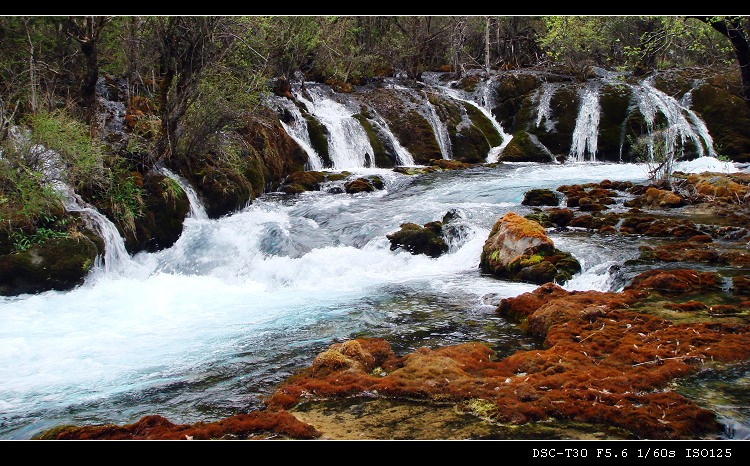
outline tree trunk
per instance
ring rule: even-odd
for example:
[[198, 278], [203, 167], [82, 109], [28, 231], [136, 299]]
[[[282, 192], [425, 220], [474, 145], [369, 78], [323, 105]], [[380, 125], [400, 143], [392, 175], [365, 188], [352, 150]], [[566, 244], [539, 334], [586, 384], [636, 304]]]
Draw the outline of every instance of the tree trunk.
[[80, 93], [81, 97], [81, 104], [84, 109], [85, 119], [92, 131], [96, 130], [92, 124], [97, 113], [96, 86], [99, 77], [98, 56], [98, 44], [102, 30], [106, 24], [110, 21], [110, 17], [98, 16], [100, 17], [88, 16], [80, 19], [80, 22], [72, 17], [68, 19], [69, 35], [78, 41], [82, 52], [86, 60], [86, 70], [82, 80]]
[[491, 19], [489, 15], [485, 19], [485, 50], [484, 65], [486, 74], [489, 75], [490, 71], [490, 25]]
[[138, 72], [139, 68], [138, 55], [138, 32], [140, 28], [140, 19], [137, 15], [130, 19], [128, 27], [128, 36], [126, 48], [127, 52], [128, 87], [128, 99], [130, 99], [135, 92], [136, 86], [139, 76]]
[[30, 102], [30, 106], [32, 113], [37, 111], [37, 84], [36, 82], [37, 78], [35, 70], [35, 57], [34, 46], [31, 39], [29, 31], [28, 20], [23, 20], [26, 30], [27, 38], [29, 45], [29, 80], [31, 93]]
[[692, 17], [702, 21], [709, 25], [729, 39], [733, 47], [740, 70], [742, 85], [742, 96], [748, 106], [750, 106], [750, 20], [746, 17]]

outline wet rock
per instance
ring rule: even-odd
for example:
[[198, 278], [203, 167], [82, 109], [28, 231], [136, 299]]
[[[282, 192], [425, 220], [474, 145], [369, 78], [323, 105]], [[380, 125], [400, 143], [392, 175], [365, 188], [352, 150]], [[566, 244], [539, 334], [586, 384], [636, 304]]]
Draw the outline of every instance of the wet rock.
[[123, 425], [60, 426], [44, 432], [34, 439], [39, 440], [254, 440], [264, 440], [272, 438], [313, 439], [321, 435], [313, 427], [299, 420], [287, 412], [263, 410], [229, 417], [216, 422], [200, 422], [193, 424], [175, 424], [162, 416], [156, 415], [145, 416], [133, 424]]
[[569, 254], [556, 249], [552, 241], [547, 236], [543, 227], [538, 223], [520, 216], [514, 212], [510, 212], [495, 223], [483, 247], [480, 259], [480, 267], [482, 271], [505, 279], [517, 280], [540, 284], [552, 281], [565, 282], [580, 270], [580, 263]]
[[50, 290], [70, 290], [83, 283], [89, 271], [93, 268], [96, 259], [100, 252], [95, 242], [86, 236], [79, 234], [73, 237], [50, 239], [41, 244], [35, 244], [25, 251], [7, 255], [0, 256], [0, 295], [16, 295], [28, 293], [37, 293]]
[[574, 217], [574, 213], [571, 209], [554, 207], [553, 208], [542, 210], [537, 208], [533, 213], [525, 215], [525, 218], [538, 222], [541, 225], [546, 229], [556, 227], [562, 229], [568, 226]]
[[462, 162], [458, 160], [440, 159], [433, 159], [429, 161], [429, 166], [437, 168], [441, 170], [456, 170], [470, 168], [477, 165], [475, 164]]
[[442, 222], [434, 221], [421, 226], [417, 224], [408, 222], [400, 225], [400, 230], [385, 236], [390, 240], [391, 244], [390, 249], [395, 250], [400, 248], [408, 251], [413, 254], [424, 254], [431, 257], [436, 258], [447, 252], [450, 248], [443, 237], [443, 226]]
[[132, 253], [143, 251], [153, 252], [170, 247], [175, 243], [182, 233], [184, 220], [190, 209], [190, 204], [186, 195], [176, 183], [167, 177], [159, 173], [149, 171], [142, 177], [141, 190], [143, 201], [142, 215], [135, 224], [135, 231], [122, 231], [127, 250]]
[[685, 199], [679, 195], [671, 191], [649, 187], [644, 194], [624, 203], [625, 207], [656, 208], [672, 208], [681, 207], [687, 204]]
[[533, 189], [526, 192], [521, 203], [522, 205], [533, 206], [559, 206], [560, 201], [555, 192], [549, 189]]
[[318, 171], [299, 171], [289, 174], [282, 182], [279, 191], [289, 194], [296, 194], [307, 191], [316, 191], [320, 190], [323, 183], [330, 181], [339, 181], [344, 179], [350, 174], [347, 172], [333, 173]]
[[381, 190], [385, 187], [382, 178], [375, 176], [371, 176], [369, 177], [363, 177], [357, 178], [344, 184], [344, 190], [346, 193], [353, 194], [363, 192], [372, 192], [376, 190]]
[[[630, 289], [619, 293], [588, 291], [567, 291], [551, 282], [528, 293], [501, 300], [496, 312], [520, 323], [527, 332], [544, 339], [544, 348], [521, 351], [502, 359], [496, 359], [491, 349], [483, 343], [465, 343], [432, 349], [423, 347], [401, 357], [396, 356], [385, 341], [377, 339], [358, 339], [330, 346], [314, 363], [283, 383], [269, 399], [267, 405], [271, 409], [288, 409], [302, 402], [310, 406], [325, 400], [357, 397], [412, 400], [421, 400], [421, 404], [454, 404], [457, 409], [470, 410], [498, 425], [523, 425], [543, 421], [603, 422], [632, 433], [636, 438], [659, 439], [690, 439], [719, 434], [721, 426], [714, 414], [667, 387], [673, 380], [696, 372], [713, 363], [745, 360], [750, 357], [748, 326], [712, 322], [679, 324], [633, 310], [649, 298], [649, 291]], [[344, 346], [351, 347], [349, 355], [345, 355]]]
[[652, 270], [644, 272], [633, 279], [630, 285], [625, 288], [629, 289], [651, 291], [655, 291], [666, 294], [680, 294], [690, 292], [710, 292], [720, 290], [722, 281], [720, 276], [714, 272], [699, 272], [694, 270], [684, 269], [678, 269], [674, 270]]

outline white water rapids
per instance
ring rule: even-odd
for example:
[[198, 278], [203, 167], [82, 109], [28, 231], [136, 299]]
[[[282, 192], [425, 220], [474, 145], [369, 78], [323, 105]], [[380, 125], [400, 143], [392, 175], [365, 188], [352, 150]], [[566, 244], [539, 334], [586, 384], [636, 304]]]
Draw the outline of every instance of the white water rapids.
[[[71, 291], [0, 298], [0, 439], [26, 439], [58, 424], [131, 423], [148, 414], [160, 414], [177, 423], [213, 420], [259, 406], [261, 397], [293, 372], [309, 365], [316, 354], [332, 343], [360, 335], [387, 338], [398, 351], [483, 339], [507, 354], [533, 344], [514, 327], [496, 316], [491, 302], [535, 289], [534, 285], [508, 282], [482, 275], [478, 269], [481, 248], [494, 222], [510, 210], [525, 214], [531, 210], [519, 203], [528, 189], [607, 180], [645, 180], [647, 167], [639, 165], [595, 163], [559, 165], [513, 164], [412, 177], [382, 169], [359, 169], [356, 173], [382, 175], [387, 183], [383, 191], [351, 195], [310, 192], [295, 196], [267, 195], [235, 214], [214, 220], [195, 215], [186, 219], [183, 234], [173, 247], [156, 253], [142, 253], [126, 259], [125, 273], [96, 273], [83, 285]], [[571, 289], [608, 289], [612, 284], [608, 266], [636, 256], [638, 247], [623, 240], [551, 232], [557, 247], [572, 252], [586, 269], [566, 286]], [[452, 208], [459, 213], [462, 234], [453, 244], [450, 252], [436, 259], [391, 249], [386, 236], [405, 222], [424, 223], [440, 219]]]

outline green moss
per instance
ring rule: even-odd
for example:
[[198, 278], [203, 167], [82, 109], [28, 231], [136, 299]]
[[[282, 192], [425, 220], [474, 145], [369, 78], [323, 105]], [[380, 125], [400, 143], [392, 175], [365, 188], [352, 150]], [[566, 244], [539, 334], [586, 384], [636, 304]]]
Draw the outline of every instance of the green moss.
[[376, 134], [371, 124], [365, 115], [361, 114], [356, 114], [352, 117], [358, 120], [364, 129], [367, 135], [374, 152], [374, 162], [376, 167], [389, 168], [395, 165], [393, 158], [388, 154], [384, 146]]
[[464, 410], [469, 412], [483, 419], [493, 419], [496, 415], [498, 411], [498, 407], [497, 404], [489, 400], [478, 398], [474, 398], [461, 402], [459, 406]]
[[474, 106], [466, 104], [465, 107], [469, 118], [474, 125], [484, 136], [491, 147], [501, 146], [503, 138], [486, 115]]
[[542, 255], [536, 254], [529, 256], [525, 256], [525, 258], [522, 258], [519, 262], [520, 267], [526, 267], [534, 265], [539, 263], [544, 259]]
[[69, 425], [60, 425], [44, 431], [32, 437], [32, 440], [56, 440], [59, 435], [67, 432], [73, 430], [79, 429], [79, 426]]
[[328, 138], [328, 132], [327, 128], [313, 117], [305, 112], [304, 117], [307, 123], [307, 127], [312, 147], [321, 158], [325, 168], [329, 168], [333, 166], [330, 156]]

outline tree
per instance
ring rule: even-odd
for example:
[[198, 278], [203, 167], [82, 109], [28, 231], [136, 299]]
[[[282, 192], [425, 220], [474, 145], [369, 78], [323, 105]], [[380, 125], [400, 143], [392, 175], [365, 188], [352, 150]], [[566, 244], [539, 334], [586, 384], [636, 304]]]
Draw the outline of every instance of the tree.
[[85, 57], [86, 63], [86, 70], [81, 85], [81, 99], [86, 121], [90, 126], [97, 112], [96, 105], [96, 86], [99, 75], [98, 46], [102, 31], [106, 24], [111, 21], [111, 17], [101, 16], [86, 16], [81, 18], [73, 17], [68, 17], [68, 34], [79, 43], [81, 51]]
[[419, 79], [423, 71], [428, 67], [446, 59], [448, 45], [447, 40], [454, 22], [451, 18], [424, 16], [398, 16], [390, 18], [404, 39], [400, 42], [401, 50], [399, 63], [403, 68], [409, 78]]
[[737, 62], [739, 66], [742, 83], [742, 96], [746, 103], [750, 106], [750, 17], [736, 16], [717, 17], [701, 16], [692, 16], [691, 18], [697, 19], [707, 24], [727, 38], [728, 38], [733, 48]]
[[157, 97], [159, 105], [161, 133], [156, 148], [156, 160], [170, 159], [178, 155], [177, 146], [180, 135], [180, 124], [189, 107], [198, 95], [199, 85], [204, 72], [211, 64], [219, 61], [231, 48], [236, 36], [230, 34], [233, 17], [221, 16], [193, 17], [188, 16], [150, 17], [155, 34], [156, 48], [158, 52], [159, 77], [157, 85]]

